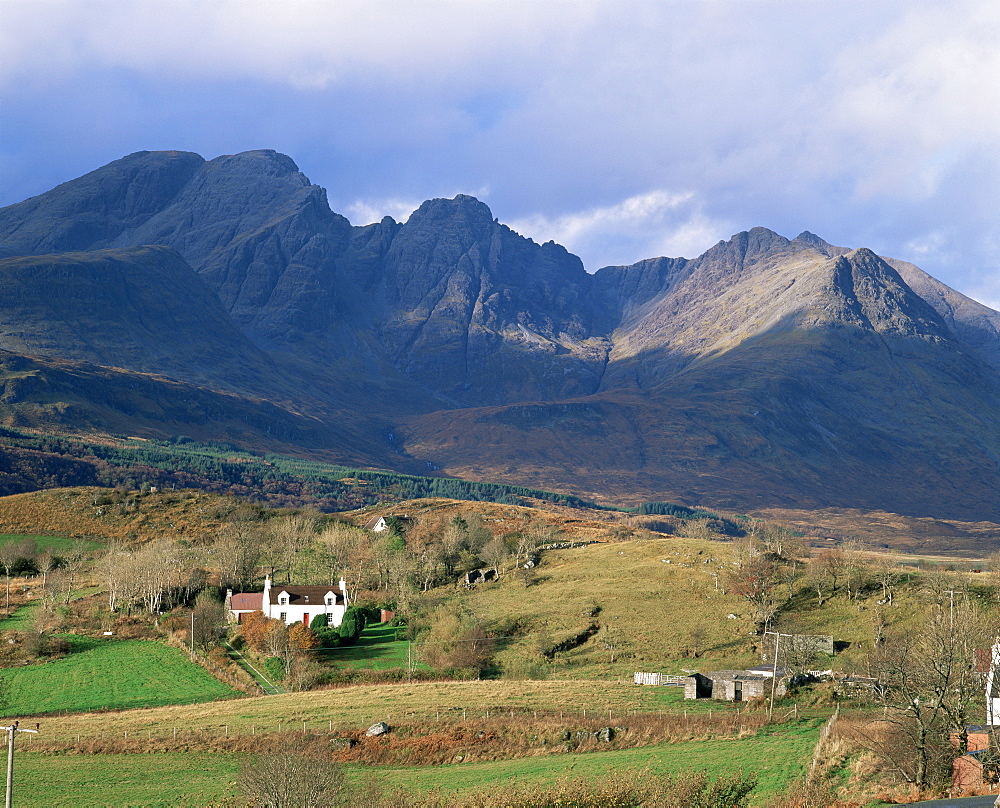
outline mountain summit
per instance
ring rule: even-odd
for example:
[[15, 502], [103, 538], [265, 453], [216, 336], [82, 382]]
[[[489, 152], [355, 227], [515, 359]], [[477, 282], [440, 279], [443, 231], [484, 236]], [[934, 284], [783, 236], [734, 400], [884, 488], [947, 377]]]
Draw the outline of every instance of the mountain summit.
[[909, 264], [828, 243], [807, 231], [790, 240], [762, 227], [737, 234], [693, 259], [657, 258], [587, 274], [580, 260], [555, 243], [537, 244], [496, 221], [486, 204], [469, 196], [428, 200], [403, 224], [390, 219], [359, 228], [329, 209], [325, 192], [302, 175], [290, 157], [262, 150], [208, 160], [185, 152], [139, 152], [0, 213], [0, 398], [0, 420], [13, 425], [218, 438], [340, 461], [415, 470], [431, 465], [461, 476], [504, 480], [622, 501], [675, 499], [743, 510], [778, 505], [871, 507], [912, 514], [973, 518], [995, 517], [1000, 489], [1000, 314], [962, 296]]

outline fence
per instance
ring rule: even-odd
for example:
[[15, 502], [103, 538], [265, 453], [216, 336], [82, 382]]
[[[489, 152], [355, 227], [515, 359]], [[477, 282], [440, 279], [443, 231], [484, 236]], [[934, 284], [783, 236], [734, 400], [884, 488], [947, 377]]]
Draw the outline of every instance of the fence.
[[839, 717], [840, 708], [838, 704], [833, 714], [821, 729], [819, 739], [814, 749], [812, 761], [810, 765], [809, 776], [812, 777], [819, 760], [822, 749], [831, 732], [834, 725]]
[[684, 687], [689, 677], [682, 675], [669, 675], [657, 673], [634, 672], [634, 684], [639, 685], [649, 685], [679, 687]]

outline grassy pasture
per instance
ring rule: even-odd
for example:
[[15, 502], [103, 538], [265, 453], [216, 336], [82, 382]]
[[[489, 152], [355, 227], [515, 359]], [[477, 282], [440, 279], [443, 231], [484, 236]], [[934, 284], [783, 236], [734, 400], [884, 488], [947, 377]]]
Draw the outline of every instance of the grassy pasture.
[[[387, 790], [402, 789], [425, 793], [436, 789], [443, 794], [482, 793], [482, 789], [515, 782], [519, 785], [547, 783], [569, 776], [597, 779], [612, 770], [634, 769], [664, 774], [703, 769], [715, 776], [743, 771], [754, 771], [760, 780], [754, 801], [759, 804], [766, 796], [780, 790], [804, 771], [818, 737], [818, 721], [812, 721], [760, 733], [752, 739], [699, 741], [584, 754], [569, 754], [479, 763], [460, 763], [430, 767], [345, 767], [348, 786], [373, 775]], [[139, 755], [56, 755], [26, 751], [19, 754], [16, 778], [18, 804], [35, 806], [89, 805], [170, 806], [202, 805], [236, 795], [235, 777], [242, 756], [235, 753], [174, 753]]]
[[[557, 712], [586, 717], [620, 716], [633, 712], [680, 712], [689, 706], [678, 701], [664, 702], [666, 688], [636, 686], [630, 683], [587, 680], [529, 681], [477, 680], [361, 685], [298, 693], [132, 710], [115, 715], [112, 724], [91, 713], [51, 717], [46, 724], [46, 737], [55, 741], [93, 738], [108, 733], [152, 733], [153, 737], [170, 735], [177, 726], [184, 732], [221, 734], [227, 726], [232, 735], [266, 731], [296, 729], [323, 732], [333, 726], [364, 728], [379, 720], [412, 721], [446, 716], [480, 718], [489, 713]], [[735, 711], [736, 705], [716, 702], [701, 709]]]
[[132, 708], [157, 705], [201, 702], [233, 697], [239, 694], [188, 660], [182, 651], [156, 642], [138, 640], [116, 641], [68, 635], [73, 651], [64, 658], [45, 663], [3, 670], [0, 674], [10, 690], [10, 701], [0, 714], [22, 716], [69, 711], [74, 712]]
[[183, 753], [148, 755], [83, 755], [63, 756], [22, 751], [17, 754], [14, 799], [18, 806], [203, 806], [236, 794], [235, 782], [240, 758], [234, 754]]
[[[530, 667], [531, 676], [608, 679], [630, 678], [633, 671], [679, 673], [686, 668], [704, 671], [747, 667], [761, 663], [762, 648], [750, 605], [727, 589], [728, 577], [733, 568], [734, 546], [727, 542], [672, 536], [642, 540], [593, 544], [579, 548], [545, 551], [528, 587], [517, 570], [472, 590], [450, 590], [444, 595], [460, 608], [481, 617], [496, 633], [515, 635], [501, 642], [496, 661], [506, 672]], [[871, 586], [860, 599], [848, 600], [843, 585], [819, 608], [816, 595], [805, 580], [778, 583], [775, 591], [782, 608], [772, 627], [787, 633], [833, 635], [842, 649], [824, 665], [862, 673], [879, 617], [900, 631], [921, 622], [932, 604], [924, 572], [899, 568], [899, 583], [892, 605], [880, 606], [881, 590]], [[580, 647], [557, 654], [550, 663], [542, 659], [539, 649], [580, 633], [594, 621], [602, 630]], [[992, 600], [973, 588], [973, 596], [985, 608], [994, 608]], [[974, 575], [961, 579], [978, 584]]]
[[0, 620], [0, 631], [28, 631], [31, 629], [39, 604], [38, 600], [15, 608], [8, 618]]
[[105, 546], [97, 542], [81, 539], [76, 539], [64, 536], [11, 533], [0, 533], [0, 545], [19, 542], [27, 539], [34, 541], [39, 551], [49, 550], [57, 555], [65, 552], [76, 547], [88, 552]]

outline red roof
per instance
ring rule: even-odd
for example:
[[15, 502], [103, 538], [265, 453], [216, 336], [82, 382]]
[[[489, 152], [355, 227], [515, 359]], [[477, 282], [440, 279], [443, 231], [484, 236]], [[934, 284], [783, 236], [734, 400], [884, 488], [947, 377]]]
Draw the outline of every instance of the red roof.
[[230, 609], [234, 611], [255, 610], [262, 610], [263, 593], [237, 593], [232, 596]]

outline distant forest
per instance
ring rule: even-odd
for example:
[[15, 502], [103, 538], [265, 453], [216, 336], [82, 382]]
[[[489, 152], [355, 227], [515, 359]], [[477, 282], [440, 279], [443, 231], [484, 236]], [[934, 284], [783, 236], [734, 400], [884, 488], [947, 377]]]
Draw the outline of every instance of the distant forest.
[[537, 499], [565, 506], [691, 518], [717, 518], [715, 514], [672, 503], [652, 502], [633, 508], [611, 508], [571, 495], [506, 484], [477, 482], [445, 477], [416, 476], [381, 470], [350, 468], [278, 454], [256, 454], [233, 444], [217, 442], [202, 443], [183, 436], [160, 440], [119, 437], [104, 440], [39, 434], [0, 427], [0, 495], [64, 486], [93, 485], [139, 489], [144, 486], [196, 488], [239, 496], [274, 506], [313, 506], [328, 512], [348, 510], [378, 503], [428, 497], [522, 505]]

